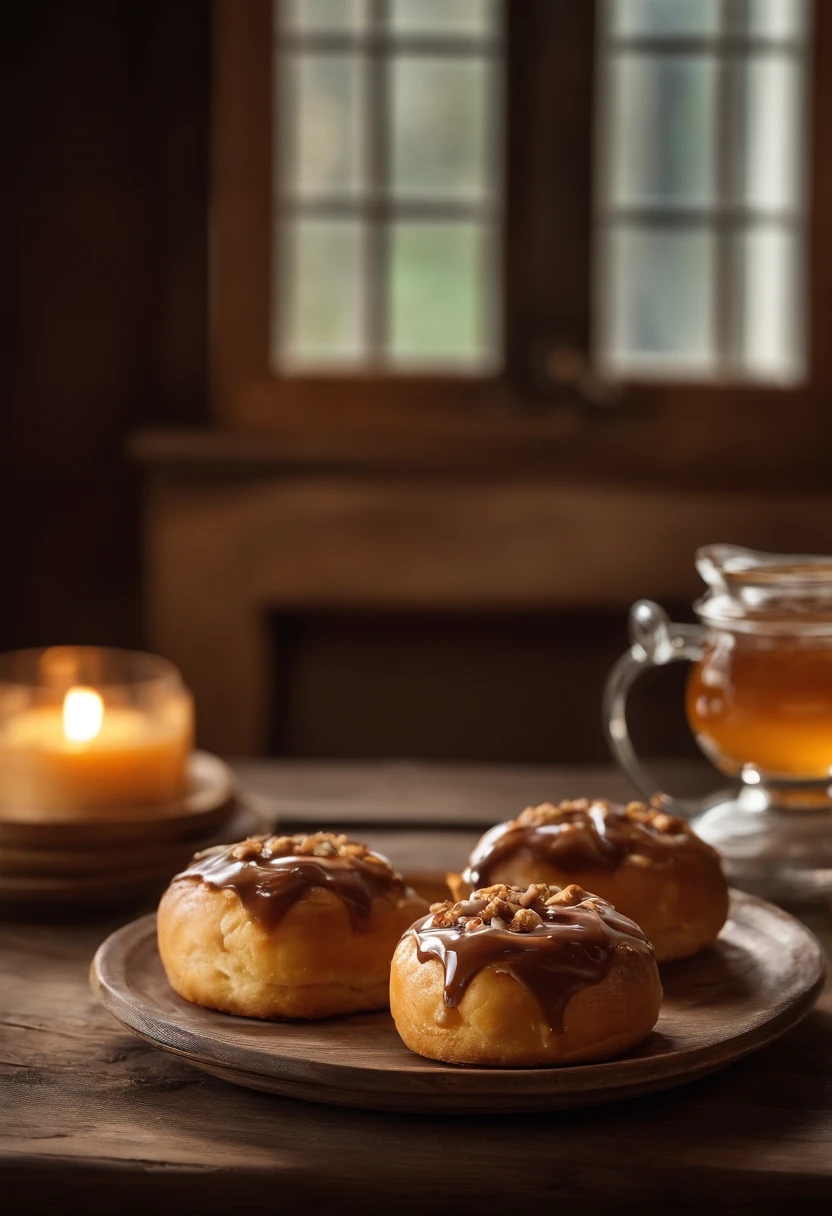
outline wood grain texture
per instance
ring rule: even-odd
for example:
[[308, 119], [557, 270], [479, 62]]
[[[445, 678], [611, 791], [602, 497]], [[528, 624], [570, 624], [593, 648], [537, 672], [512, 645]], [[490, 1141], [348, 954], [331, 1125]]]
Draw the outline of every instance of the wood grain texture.
[[[231, 763], [246, 798], [283, 825], [382, 825], [393, 830], [408, 826], [484, 829], [518, 814], [527, 805], [588, 796], [626, 802], [634, 796], [633, 786], [621, 771], [611, 766], [470, 764], [405, 761], [320, 763], [316, 761], [239, 759]], [[699, 798], [712, 794], [726, 780], [703, 759], [696, 763], [659, 761], [652, 768], [662, 788], [680, 797]]]
[[155, 916], [140, 918], [111, 935], [96, 952], [91, 971], [91, 985], [104, 1006], [127, 1027], [152, 1043], [226, 1080], [255, 1089], [339, 1106], [426, 1113], [475, 1111], [498, 1103], [502, 1111], [551, 1110], [621, 1100], [701, 1077], [761, 1047], [792, 1027], [807, 1013], [823, 984], [825, 971], [822, 948], [806, 928], [783, 911], [749, 895], [733, 891], [729, 920], [716, 947], [662, 969], [665, 997], [658, 1025], [645, 1042], [624, 1058], [603, 1063], [557, 1068], [502, 1069], [454, 1066], [428, 1060], [409, 1051], [400, 1040], [388, 1011], [310, 1022], [265, 1023], [206, 1010], [181, 999], [169, 986], [157, 949]]
[[631, 601], [646, 596], [662, 602], [691, 602], [701, 589], [691, 558], [697, 546], [720, 536], [769, 551], [829, 552], [832, 547], [832, 526], [825, 496], [811, 495], [664, 493], [645, 480], [638, 488], [561, 482], [549, 476], [504, 480], [398, 476], [387, 473], [360, 477], [318, 473], [300, 477], [273, 475], [209, 479], [161, 476], [151, 478], [146, 499], [148, 636], [152, 648], [170, 657], [181, 670], [200, 708], [199, 735], [202, 745], [225, 754], [254, 755], [267, 753], [273, 691], [270, 613], [323, 612], [392, 614], [404, 612], [429, 614], [580, 611], [590, 607], [620, 612], [622, 622]]
[[[160, 898], [172, 875], [185, 867], [195, 852], [215, 845], [231, 843], [266, 829], [266, 822], [246, 804], [232, 804], [231, 813], [219, 827], [192, 838], [163, 842], [160, 847], [143, 855], [129, 847], [114, 852], [82, 855], [29, 855], [12, 863], [0, 852], [0, 916], [27, 910], [41, 917], [105, 909], [132, 909]], [[67, 856], [77, 864], [77, 870], [70, 869]], [[13, 864], [17, 866], [17, 872], [11, 872]]]
[[97, 0], [76, 7], [33, 0], [8, 15], [2, 47], [2, 162], [16, 185], [0, 199], [2, 261], [8, 289], [4, 295], [4, 388], [0, 422], [0, 517], [15, 524], [0, 529], [3, 594], [0, 598], [0, 650], [62, 641], [141, 648], [141, 554], [139, 484], [124, 452], [125, 438], [134, 428], [164, 421], [194, 426], [206, 415], [210, 6], [205, 0], [145, 0], [116, 5]]
[[[90, 989], [87, 972], [98, 943], [121, 922], [113, 919], [73, 923], [63, 913], [55, 925], [0, 921], [0, 1187], [9, 1213], [29, 1211], [35, 1194], [52, 1210], [102, 1214], [142, 1211], [224, 1213], [247, 1207], [312, 1213], [465, 1211], [572, 1210], [587, 1214], [671, 1212], [811, 1212], [827, 1210], [832, 1198], [832, 990], [789, 1034], [734, 1065], [688, 1085], [608, 1107], [499, 1116], [499, 1105], [468, 1116], [394, 1114], [326, 1107], [228, 1085], [128, 1033], [101, 1007]], [[385, 766], [379, 766], [375, 827], [363, 833], [404, 867], [427, 868], [440, 853], [443, 866], [468, 849], [478, 832], [397, 831], [390, 826], [395, 806], [382, 815]], [[334, 789], [323, 771], [305, 793], [299, 772], [290, 779], [300, 810], [313, 804], [321, 785]], [[809, 923], [830, 949], [832, 926], [827, 910], [817, 909]], [[470, 822], [489, 778], [486, 770], [472, 776]], [[418, 802], [419, 772], [410, 774], [412, 805]], [[599, 771], [587, 777], [599, 790], [610, 773]], [[426, 781], [422, 805], [429, 806], [434, 785]], [[280, 784], [283, 766], [276, 765], [273, 784]]]
[[211, 172], [212, 288], [210, 335], [211, 394], [214, 411], [221, 418], [231, 417], [234, 394], [253, 377], [264, 374], [268, 363], [271, 245], [273, 220], [271, 199], [272, 119], [272, 7], [271, 0], [252, 0], [242, 5], [231, 0], [216, 0], [213, 7], [212, 168]]

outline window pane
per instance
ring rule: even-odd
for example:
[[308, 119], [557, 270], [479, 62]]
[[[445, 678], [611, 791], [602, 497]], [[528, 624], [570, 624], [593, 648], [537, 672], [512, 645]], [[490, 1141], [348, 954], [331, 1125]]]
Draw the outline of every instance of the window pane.
[[365, 186], [364, 128], [361, 104], [365, 69], [365, 58], [354, 55], [339, 55], [295, 53], [282, 56], [280, 62], [282, 75], [281, 106], [284, 180], [282, 186], [285, 193], [319, 197], [323, 195], [354, 195]]
[[622, 226], [612, 230], [607, 239], [606, 257], [607, 283], [601, 298], [606, 314], [602, 319], [602, 331], [605, 336], [604, 363], [614, 372], [663, 372], [671, 368], [677, 373], [711, 370], [713, 358], [712, 299], [713, 234], [705, 230], [659, 230]]
[[802, 375], [804, 355], [802, 344], [804, 314], [803, 281], [799, 240], [793, 233], [775, 227], [761, 226], [738, 236], [736, 253], [742, 294], [740, 367], [749, 374], [768, 380], [794, 381]]
[[391, 357], [393, 362], [464, 367], [491, 365], [493, 357], [487, 293], [490, 281], [491, 234], [483, 226], [467, 223], [428, 224], [401, 222], [393, 226], [391, 248]]
[[609, 23], [612, 33], [619, 36], [656, 37], [693, 35], [698, 36], [711, 36], [720, 31], [720, 0], [608, 0]]
[[484, 35], [494, 32], [496, 24], [496, 0], [392, 0], [390, 21], [394, 31], [398, 33], [443, 34], [469, 34]]
[[364, 227], [355, 221], [338, 222], [309, 219], [284, 223], [281, 244], [283, 255], [276, 266], [277, 284], [281, 299], [281, 332], [278, 338], [279, 362], [285, 366], [327, 366], [360, 361], [365, 354], [364, 332], [365, 290], [363, 267]]
[[703, 55], [679, 55], [668, 57], [622, 53], [614, 57], [608, 71], [608, 145], [609, 201], [618, 205], [656, 204], [703, 205], [714, 201], [715, 77], [716, 61]]
[[483, 61], [401, 55], [394, 58], [390, 66], [392, 93], [391, 140], [390, 155], [393, 190], [399, 197], [452, 200], [476, 200], [484, 198], [492, 187], [488, 170], [486, 100], [494, 83], [489, 64]]
[[802, 192], [805, 131], [803, 120], [801, 65], [789, 56], [774, 53], [754, 56], [739, 66], [743, 129], [745, 136], [738, 161], [739, 179], [737, 189], [740, 201], [754, 207], [790, 209], [799, 204]]
[[277, 16], [282, 19], [283, 27], [294, 32], [355, 32], [365, 28], [368, 18], [368, 0], [275, 0], [277, 7]]
[[748, 24], [749, 32], [757, 36], [777, 38], [799, 38], [805, 35], [808, 18], [808, 6], [805, 0], [748, 0]]

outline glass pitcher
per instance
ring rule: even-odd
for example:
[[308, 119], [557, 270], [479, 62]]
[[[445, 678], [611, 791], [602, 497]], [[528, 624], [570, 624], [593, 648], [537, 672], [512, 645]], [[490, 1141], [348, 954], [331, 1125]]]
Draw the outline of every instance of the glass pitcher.
[[[638, 601], [630, 612], [631, 647], [610, 672], [605, 693], [604, 717], [612, 752], [643, 796], [678, 813], [693, 815], [695, 831], [721, 851], [730, 878], [739, 885], [782, 900], [832, 895], [832, 557], [770, 555], [731, 545], [711, 545], [696, 552], [696, 567], [709, 589], [695, 605], [700, 624], [674, 625], [659, 606], [649, 601]], [[691, 660], [686, 699], [687, 720], [702, 751], [736, 786], [696, 806], [683, 805], [659, 789], [636, 755], [626, 728], [626, 696], [636, 677], [647, 668], [679, 660]]]

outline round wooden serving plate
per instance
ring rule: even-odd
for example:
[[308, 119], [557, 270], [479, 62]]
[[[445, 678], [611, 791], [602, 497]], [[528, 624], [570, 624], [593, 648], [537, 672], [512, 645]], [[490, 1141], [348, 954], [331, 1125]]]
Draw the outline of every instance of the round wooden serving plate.
[[413, 1112], [463, 1112], [485, 1108], [522, 1111], [567, 1108], [623, 1099], [693, 1080], [736, 1060], [782, 1035], [805, 1015], [821, 990], [825, 969], [821, 946], [807, 929], [785, 912], [753, 896], [733, 891], [730, 917], [717, 944], [694, 958], [667, 965], [661, 971], [666, 996], [657, 1028], [635, 1052], [608, 1063], [550, 1068], [504, 1069], [445, 1065], [416, 1056], [402, 1044], [387, 1011], [314, 1022], [264, 1022], [221, 1014], [182, 1001], [168, 985], [157, 950], [154, 916], [142, 917], [114, 933], [100, 947], [91, 966], [91, 985], [102, 1004], [129, 1029], [159, 1047], [219, 1077], [250, 1088], [340, 1106]]

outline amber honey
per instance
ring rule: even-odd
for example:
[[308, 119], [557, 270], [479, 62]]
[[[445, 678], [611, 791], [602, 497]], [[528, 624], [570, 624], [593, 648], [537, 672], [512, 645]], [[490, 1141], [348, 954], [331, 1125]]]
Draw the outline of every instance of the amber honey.
[[[692, 825], [697, 835], [720, 852], [728, 875], [736, 885], [777, 900], [829, 902], [832, 897], [832, 556], [768, 554], [729, 544], [715, 544], [696, 551], [696, 566], [708, 589], [694, 605], [700, 623], [673, 623], [658, 604], [640, 599], [630, 613], [631, 647], [612, 668], [605, 688], [604, 707], [609, 745], [630, 780], [645, 798], [658, 800], [664, 807], [695, 814]], [[714, 793], [700, 804], [679, 804], [661, 789], [637, 756], [627, 730], [627, 697], [634, 681], [649, 668], [679, 661], [691, 662], [686, 701], [688, 722], [703, 752], [737, 784]]]
[[687, 686], [687, 719], [705, 753], [727, 774], [738, 774], [745, 765], [765, 775], [789, 779], [820, 780], [832, 774], [832, 646], [829, 641], [758, 636], [719, 632], [701, 660], [692, 667]]

